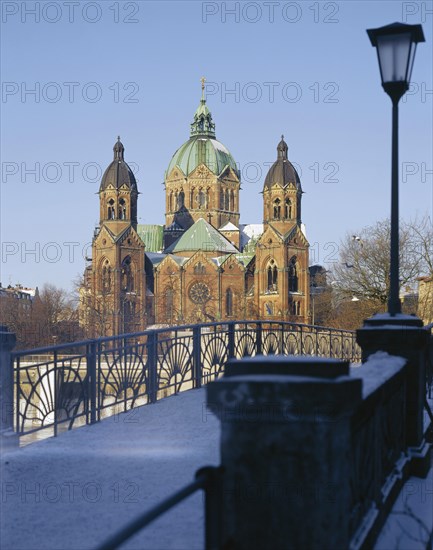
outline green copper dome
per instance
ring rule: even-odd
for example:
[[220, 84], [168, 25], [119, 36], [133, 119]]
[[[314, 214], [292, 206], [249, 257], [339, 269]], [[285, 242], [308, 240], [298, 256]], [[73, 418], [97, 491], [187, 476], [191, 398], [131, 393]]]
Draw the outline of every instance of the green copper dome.
[[190, 139], [179, 148], [172, 157], [166, 172], [166, 177], [169, 175], [174, 167], [178, 166], [187, 177], [199, 164], [205, 164], [217, 177], [227, 166], [231, 167], [239, 179], [239, 172], [235, 160], [223, 144], [215, 139], [215, 125], [212, 120], [212, 116], [203, 94], [200, 103], [194, 115], [194, 119], [191, 125]]

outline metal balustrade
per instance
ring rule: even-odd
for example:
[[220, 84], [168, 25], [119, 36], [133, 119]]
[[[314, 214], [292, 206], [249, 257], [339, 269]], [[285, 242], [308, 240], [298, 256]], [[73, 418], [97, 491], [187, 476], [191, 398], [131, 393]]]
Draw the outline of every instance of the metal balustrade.
[[237, 321], [233, 322], [179, 326], [71, 343], [12, 353], [15, 381], [15, 432], [24, 437], [44, 429], [46, 435], [57, 435], [61, 431], [86, 424], [92, 424], [104, 418], [191, 388], [198, 388], [222, 375], [226, 360], [259, 354], [308, 355], [345, 359], [354, 362], [360, 362], [360, 351], [355, 339], [355, 332], [286, 322]]

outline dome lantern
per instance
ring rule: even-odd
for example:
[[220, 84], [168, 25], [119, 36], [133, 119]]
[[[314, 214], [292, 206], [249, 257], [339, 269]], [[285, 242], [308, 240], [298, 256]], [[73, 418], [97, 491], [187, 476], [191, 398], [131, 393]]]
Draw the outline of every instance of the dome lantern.
[[281, 135], [281, 140], [277, 147], [278, 155], [278, 159], [287, 160], [288, 158], [288, 147], [285, 141], [284, 140], [284, 135]]
[[206, 104], [205, 93], [205, 83], [204, 85], [206, 79], [203, 77], [201, 78], [202, 88], [202, 96], [200, 102], [200, 104], [195, 113], [193, 123], [192, 121], [191, 126], [190, 137], [199, 136], [207, 136], [205, 137], [215, 138], [215, 125], [212, 120], [212, 115], [209, 109]]
[[124, 147], [121, 141], [120, 140], [120, 136], [118, 136], [118, 140], [117, 141], [113, 147], [114, 156], [114, 160], [123, 161], [124, 159]]

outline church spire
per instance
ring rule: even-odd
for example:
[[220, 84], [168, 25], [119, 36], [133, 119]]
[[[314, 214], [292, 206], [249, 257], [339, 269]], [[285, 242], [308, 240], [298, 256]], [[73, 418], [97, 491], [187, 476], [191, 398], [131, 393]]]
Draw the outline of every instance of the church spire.
[[201, 97], [200, 104], [195, 113], [193, 122], [191, 125], [190, 137], [199, 136], [206, 136], [211, 138], [215, 138], [215, 125], [212, 120], [212, 116], [210, 111], [206, 104], [205, 91], [205, 86], [206, 78], [202, 76], [201, 81], [201, 85], [202, 93]]
[[114, 160], [123, 161], [124, 161], [124, 147], [121, 141], [120, 142], [120, 137], [119, 135], [117, 141], [113, 147], [114, 155]]
[[285, 141], [284, 140], [284, 135], [281, 136], [281, 140], [279, 143], [277, 147], [278, 157], [277, 156], [278, 159], [287, 160], [288, 158], [288, 147]]
[[201, 100], [204, 101], [205, 101], [205, 85], [206, 79], [204, 76], [200, 78], [201, 82], [202, 94]]

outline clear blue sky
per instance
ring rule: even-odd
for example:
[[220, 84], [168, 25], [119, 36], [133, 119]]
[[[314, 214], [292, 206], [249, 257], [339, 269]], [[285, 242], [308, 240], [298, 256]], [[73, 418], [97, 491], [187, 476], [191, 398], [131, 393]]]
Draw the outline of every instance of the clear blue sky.
[[364, 30], [398, 21], [423, 25], [427, 43], [418, 45], [410, 93], [400, 105], [400, 171], [401, 214], [406, 220], [422, 214], [432, 215], [432, 2], [183, 2], [122, 2], [110, 1], [80, 3], [52, 2], [2, 2], [2, 117], [1, 128], [2, 180], [1, 283], [34, 286], [48, 282], [67, 288], [84, 268], [83, 250], [90, 241], [99, 216], [98, 187], [103, 170], [112, 161], [112, 147], [119, 133], [125, 146], [125, 159], [134, 166], [139, 183], [139, 223], [164, 223], [164, 172], [174, 152], [189, 136], [189, 125], [200, 98], [200, 76], [208, 79], [208, 104], [214, 116], [217, 137], [231, 152], [242, 171], [241, 223], [262, 223], [262, 201], [260, 193], [268, 165], [276, 159], [276, 146], [283, 132], [289, 147], [289, 157], [299, 170], [303, 187], [303, 218], [316, 262], [333, 261], [341, 238], [390, 215], [391, 102], [381, 87], [376, 54]]

